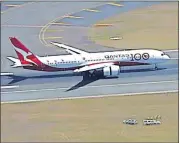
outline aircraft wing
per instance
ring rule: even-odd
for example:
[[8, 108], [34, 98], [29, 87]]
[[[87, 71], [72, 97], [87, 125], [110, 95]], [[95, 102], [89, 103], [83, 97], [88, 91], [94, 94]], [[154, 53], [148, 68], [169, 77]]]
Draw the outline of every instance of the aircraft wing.
[[63, 44], [54, 42], [52, 42], [50, 43], [60, 48], [66, 49], [66, 50], [68, 53], [77, 55], [82, 54], [86, 55], [89, 54], [89, 53], [82, 50], [80, 50], [76, 48]]
[[74, 70], [74, 72], [83, 72], [93, 70], [99, 69], [113, 65], [113, 63], [103, 63], [94, 65], [84, 66], [84, 67]]

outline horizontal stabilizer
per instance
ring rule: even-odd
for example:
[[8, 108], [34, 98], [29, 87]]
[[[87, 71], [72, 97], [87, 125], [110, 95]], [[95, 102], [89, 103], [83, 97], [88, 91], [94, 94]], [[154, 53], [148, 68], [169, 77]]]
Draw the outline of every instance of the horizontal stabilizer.
[[15, 68], [28, 66], [34, 66], [30, 64], [23, 64], [21, 65], [13, 65], [10, 67]]
[[10, 66], [13, 68], [15, 68], [27, 66], [34, 66], [31, 64], [21, 64], [20, 60], [13, 57], [7, 57], [7, 59], [11, 61], [12, 63], [13, 61], [13, 65]]

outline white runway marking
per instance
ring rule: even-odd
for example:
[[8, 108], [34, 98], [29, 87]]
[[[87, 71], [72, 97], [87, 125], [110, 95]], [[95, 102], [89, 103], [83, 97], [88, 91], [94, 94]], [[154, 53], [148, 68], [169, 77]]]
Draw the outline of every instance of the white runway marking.
[[[152, 84], [167, 83], [179, 82], [177, 81], [179, 80], [171, 80], [169, 81], [161, 81], [151, 82], [147, 82], [131, 83], [118, 84], [110, 85], [112, 84], [108, 85], [101, 85], [89, 86], [79, 87], [79, 89], [82, 88], [80, 89], [85, 88], [94, 88], [105, 87], [109, 87], [122, 86], [126, 86], [137, 85]], [[5, 92], [1, 92], [1, 94], [17, 93], [21, 93], [34, 92], [49, 91], [60, 90], [64, 90], [62, 89], [66, 90], [70, 88], [71, 87], [59, 87], [61, 88], [57, 88], [41, 89], [35, 89], [25, 90], [9, 91]]]
[[15, 74], [13, 73], [3, 72], [5, 73], [0, 73], [1, 76], [10, 76]]
[[165, 69], [166, 71], [171, 70], [178, 70], [180, 68], [173, 68], [169, 69]]
[[34, 102], [47, 101], [62, 100], [68, 100], [79, 99], [94, 98], [98, 98], [109, 97], [124, 96], [140, 95], [147, 94], [152, 94], [167, 93], [178, 92], [178, 90], [167, 90], [169, 91], [164, 91], [148, 92], [133, 93], [117, 94], [113, 94], [109, 95], [111, 94], [106, 95], [88, 96], [74, 97], [60, 98], [44, 99], [29, 100], [13, 101], [1, 102], [1, 104], [14, 103], [27, 103]]
[[14, 88], [18, 88], [20, 86], [1, 86], [1, 89], [7, 89]]

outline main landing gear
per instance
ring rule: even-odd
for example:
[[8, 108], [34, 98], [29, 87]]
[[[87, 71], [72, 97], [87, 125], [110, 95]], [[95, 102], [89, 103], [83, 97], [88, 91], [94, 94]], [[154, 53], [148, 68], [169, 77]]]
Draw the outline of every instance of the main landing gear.
[[100, 77], [102, 77], [103, 73], [102, 75], [102, 72], [98, 71], [95, 71], [91, 72], [87, 71], [82, 73], [83, 77], [83, 80], [88, 79], [96, 79]]
[[83, 79], [87, 79], [91, 77], [91, 75], [89, 71], [84, 72], [82, 73]]
[[155, 65], [155, 70], [158, 70], [158, 68], [156, 64]]

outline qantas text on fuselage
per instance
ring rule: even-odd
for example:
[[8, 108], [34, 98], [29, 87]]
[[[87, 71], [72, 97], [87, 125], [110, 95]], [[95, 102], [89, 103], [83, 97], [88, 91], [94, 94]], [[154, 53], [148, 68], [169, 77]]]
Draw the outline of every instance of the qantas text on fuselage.
[[164, 52], [157, 50], [150, 49], [134, 50], [129, 50], [110, 52], [89, 53], [67, 45], [55, 42], [51, 42], [51, 44], [60, 48], [64, 48], [70, 55], [66, 55], [48, 56], [40, 57], [34, 54], [16, 38], [14, 37], [10, 37], [10, 40], [14, 47], [16, 53], [18, 57], [18, 59], [13, 57], [6, 57], [10, 60], [15, 64], [11, 66], [15, 68], [19, 67], [23, 67], [25, 69], [42, 71], [53, 72], [57, 71], [62, 72], [69, 71], [74, 73], [78, 72], [85, 73], [85, 75], [92, 75], [92, 74], [96, 75], [96, 71], [102, 71], [103, 76], [117, 76], [120, 72], [120, 67], [123, 66], [146, 65], [155, 64], [165, 62], [170, 59], [168, 55], [167, 56]]

